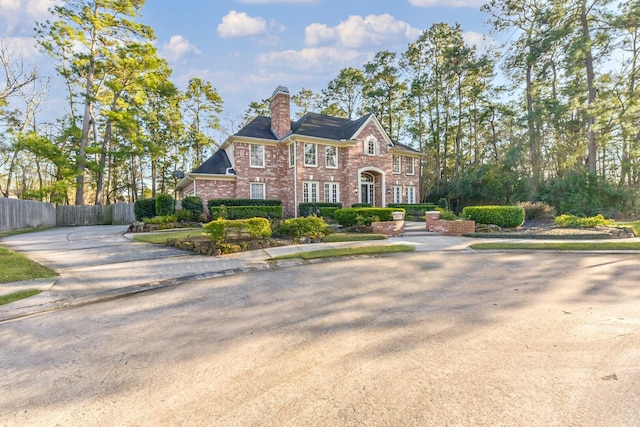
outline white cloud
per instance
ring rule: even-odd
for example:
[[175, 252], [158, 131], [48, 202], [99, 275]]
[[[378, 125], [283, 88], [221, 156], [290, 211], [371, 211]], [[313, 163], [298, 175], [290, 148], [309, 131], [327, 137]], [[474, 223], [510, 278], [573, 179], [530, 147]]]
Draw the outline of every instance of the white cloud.
[[41, 55], [33, 37], [10, 37], [4, 38], [0, 37], [0, 44], [6, 47], [7, 51], [14, 55], [16, 59], [30, 60], [34, 59], [40, 59]]
[[230, 38], [250, 36], [265, 33], [267, 26], [266, 22], [263, 18], [257, 17], [251, 17], [244, 12], [237, 12], [232, 10], [227, 15], [222, 18], [222, 22], [218, 25], [217, 30], [221, 38]]
[[411, 5], [419, 7], [434, 7], [438, 6], [445, 7], [478, 7], [478, 8], [488, 2], [490, 0], [408, 0]]
[[334, 27], [316, 23], [305, 27], [305, 44], [312, 46], [332, 44], [349, 48], [357, 48], [365, 46], [382, 46], [391, 44], [404, 43], [415, 40], [422, 32], [403, 21], [398, 20], [388, 14], [370, 15], [365, 17], [354, 15]]
[[298, 70], [311, 71], [315, 73], [323, 73], [329, 70], [333, 71], [366, 59], [367, 54], [356, 50], [348, 49], [341, 49], [334, 47], [322, 47], [318, 48], [307, 48], [299, 50], [294, 50], [276, 51], [263, 54], [258, 57], [258, 65], [263, 68], [279, 68], [281, 69], [290, 68]]
[[170, 60], [178, 60], [183, 58], [197, 55], [202, 54], [200, 50], [181, 35], [172, 35], [168, 43], [164, 44], [162, 51], [165, 57]]
[[477, 32], [470, 31], [463, 33], [463, 38], [465, 42], [468, 46], [475, 46], [478, 52], [482, 54], [497, 46], [496, 40], [491, 37], [485, 35]]
[[49, 17], [48, 9], [62, 2], [62, 0], [0, 0], [0, 28], [4, 29], [2, 35], [6, 36], [11, 35], [18, 35], [31, 34], [34, 21], [42, 21]]

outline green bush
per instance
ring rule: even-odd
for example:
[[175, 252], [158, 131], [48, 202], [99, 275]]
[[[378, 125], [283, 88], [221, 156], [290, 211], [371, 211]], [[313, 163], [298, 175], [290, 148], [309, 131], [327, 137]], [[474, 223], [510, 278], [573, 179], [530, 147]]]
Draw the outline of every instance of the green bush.
[[372, 207], [371, 204], [367, 203], [355, 203], [350, 206], [353, 208], [363, 208]]
[[210, 209], [217, 206], [269, 206], [282, 206], [282, 200], [250, 199], [211, 199], [207, 201], [207, 205]]
[[161, 215], [155, 216], [151, 218], [145, 218], [145, 223], [150, 224], [160, 224], [162, 225], [170, 223], [174, 223], [178, 221], [178, 219], [177, 215], [173, 214], [174, 215]]
[[171, 195], [167, 194], [161, 194], [156, 197], [155, 202], [156, 215], [160, 216], [171, 215], [175, 212], [175, 199]]
[[319, 239], [332, 232], [330, 228], [322, 218], [311, 216], [303, 217], [287, 219], [280, 223], [277, 230], [280, 235], [292, 237], [298, 239], [304, 237]]
[[213, 206], [209, 208], [213, 218], [219, 218], [232, 220], [239, 219], [245, 219], [258, 217], [259, 218], [268, 218], [272, 219], [281, 218], [283, 215], [283, 206]]
[[321, 216], [321, 208], [332, 208], [337, 209], [342, 208], [342, 203], [301, 203], [297, 206], [299, 206], [299, 216], [304, 217], [315, 215], [316, 216]]
[[540, 202], [522, 202], [517, 204], [525, 210], [525, 220], [544, 220], [553, 219], [555, 216], [555, 208], [544, 203]]
[[358, 225], [369, 225], [371, 222], [376, 220], [381, 221], [393, 221], [393, 212], [400, 211], [404, 212], [404, 209], [400, 208], [371, 208], [364, 207], [362, 208], [345, 208], [336, 210], [334, 215], [337, 222], [344, 227], [348, 227]]
[[335, 212], [339, 209], [341, 209], [341, 207], [323, 207], [319, 208], [319, 216], [324, 218], [333, 219], [335, 218]]
[[519, 206], [468, 206], [463, 209], [462, 213], [463, 217], [467, 217], [473, 220], [477, 223], [486, 225], [491, 224], [506, 228], [512, 228], [521, 226], [525, 219], [525, 212], [523, 208]]
[[238, 239], [264, 239], [270, 237], [272, 233], [271, 227], [269, 221], [264, 218], [251, 218], [240, 220], [224, 220], [220, 219], [209, 222], [203, 226], [203, 230], [210, 235], [213, 241], [217, 243], [221, 243], [226, 241], [231, 238]]
[[192, 215], [191, 216], [191, 220], [196, 220], [200, 218], [204, 211], [204, 206], [201, 198], [196, 196], [187, 196], [181, 200], [181, 206], [183, 210], [190, 211]]
[[449, 204], [447, 199], [445, 198], [439, 198], [438, 203], [438, 207], [441, 209], [445, 211], [448, 211], [449, 207]]
[[390, 203], [387, 207], [394, 208], [401, 208], [405, 210], [406, 214], [406, 218], [420, 219], [424, 216], [426, 211], [433, 211], [437, 210], [441, 211], [443, 210], [436, 205], [427, 203], [421, 204], [402, 204]]
[[555, 220], [555, 224], [560, 227], [571, 228], [591, 228], [601, 226], [613, 226], [616, 222], [606, 218], [600, 214], [590, 217], [580, 217], [573, 215], [564, 214], [559, 216]]
[[146, 218], [152, 218], [156, 216], [155, 199], [151, 198], [147, 198], [145, 199], [138, 199], [134, 204], [134, 214], [137, 221], [142, 221]]

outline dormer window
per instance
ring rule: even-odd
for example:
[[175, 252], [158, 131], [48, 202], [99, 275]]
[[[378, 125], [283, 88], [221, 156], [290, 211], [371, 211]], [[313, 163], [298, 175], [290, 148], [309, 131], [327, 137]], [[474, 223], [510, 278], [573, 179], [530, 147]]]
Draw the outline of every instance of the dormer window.
[[379, 155], [379, 144], [376, 138], [372, 136], [369, 136], [364, 142], [364, 152], [365, 154], [374, 156], [375, 155]]

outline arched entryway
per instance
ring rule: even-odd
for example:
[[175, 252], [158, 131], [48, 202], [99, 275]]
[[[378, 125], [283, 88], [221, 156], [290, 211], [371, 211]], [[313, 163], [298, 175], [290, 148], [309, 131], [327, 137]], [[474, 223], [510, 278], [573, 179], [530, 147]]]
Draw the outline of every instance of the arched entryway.
[[381, 207], [386, 206], [386, 199], [384, 190], [385, 186], [385, 172], [377, 168], [364, 168], [359, 171], [359, 179], [358, 188], [359, 192], [358, 202], [375, 207]]

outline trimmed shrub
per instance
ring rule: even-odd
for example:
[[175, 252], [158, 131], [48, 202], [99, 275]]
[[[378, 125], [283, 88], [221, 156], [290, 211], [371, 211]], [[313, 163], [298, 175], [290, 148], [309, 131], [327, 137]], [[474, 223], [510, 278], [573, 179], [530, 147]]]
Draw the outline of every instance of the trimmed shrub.
[[393, 212], [405, 210], [401, 208], [375, 208], [365, 207], [363, 208], [348, 208], [336, 210], [334, 215], [337, 222], [344, 227], [349, 227], [357, 225], [370, 225], [371, 222], [384, 221], [393, 221]]
[[147, 198], [145, 199], [138, 199], [134, 204], [134, 214], [137, 221], [142, 221], [146, 218], [152, 218], [156, 216], [155, 199], [151, 198]]
[[177, 215], [173, 214], [174, 215], [160, 215], [145, 219], [145, 223], [150, 224], [156, 224], [161, 225], [178, 222], [177, 221], [178, 219]]
[[171, 215], [175, 212], [175, 199], [171, 195], [167, 194], [161, 194], [156, 197], [155, 202], [156, 215], [160, 216]]
[[210, 207], [210, 212], [213, 218], [219, 218], [232, 220], [254, 218], [267, 218], [272, 219], [281, 218], [283, 215], [283, 206], [218, 206], [216, 207]]
[[321, 216], [321, 208], [332, 208], [337, 209], [342, 208], [342, 203], [300, 203], [298, 206], [299, 212], [299, 216], [304, 217], [315, 215], [316, 216]]
[[433, 211], [437, 210], [441, 211], [443, 210], [436, 205], [427, 203], [421, 204], [402, 204], [390, 203], [387, 207], [394, 208], [400, 208], [404, 209], [406, 213], [406, 217], [411, 217], [414, 219], [419, 219], [424, 216], [426, 211]]
[[278, 234], [285, 236], [289, 236], [298, 239], [305, 237], [316, 239], [321, 239], [326, 235], [331, 233], [332, 231], [323, 219], [315, 216], [309, 216], [307, 217], [303, 217], [287, 219], [280, 223], [277, 229]]
[[353, 208], [363, 208], [372, 207], [371, 204], [365, 203], [355, 203], [350, 206]]
[[476, 223], [488, 225], [490, 224], [505, 228], [512, 228], [521, 226], [525, 219], [525, 212], [523, 208], [518, 206], [468, 206], [463, 209], [462, 213], [463, 217], [467, 217], [475, 221]]
[[555, 208], [544, 203], [540, 202], [522, 202], [517, 204], [525, 210], [525, 219], [530, 221], [543, 220], [549, 220], [555, 218]]
[[580, 217], [573, 215], [568, 215], [566, 214], [558, 216], [555, 220], [555, 224], [560, 227], [571, 228], [591, 228], [601, 226], [613, 226], [616, 222], [606, 218], [600, 214], [590, 217]]
[[250, 199], [211, 199], [207, 201], [207, 205], [210, 209], [217, 206], [282, 206], [282, 200]]
[[334, 219], [335, 217], [335, 212], [339, 209], [341, 209], [341, 207], [323, 207], [319, 208], [320, 213], [319, 216], [323, 218]]
[[196, 196], [187, 196], [181, 200], [181, 205], [183, 210], [190, 211], [192, 215], [191, 216], [191, 220], [197, 220], [204, 211], [204, 206], [201, 198]]
[[221, 243], [226, 241], [231, 238], [236, 239], [265, 239], [271, 236], [272, 232], [270, 224], [268, 220], [264, 218], [250, 218], [252, 219], [234, 220], [225, 220], [219, 219], [208, 223], [203, 226], [203, 230], [209, 234], [214, 242]]

